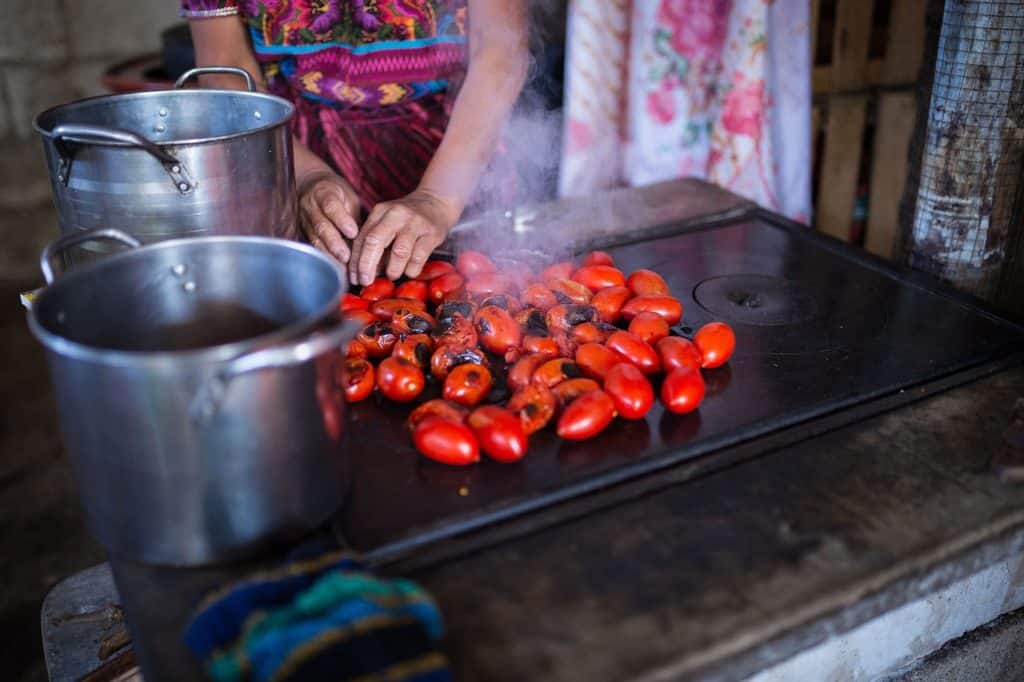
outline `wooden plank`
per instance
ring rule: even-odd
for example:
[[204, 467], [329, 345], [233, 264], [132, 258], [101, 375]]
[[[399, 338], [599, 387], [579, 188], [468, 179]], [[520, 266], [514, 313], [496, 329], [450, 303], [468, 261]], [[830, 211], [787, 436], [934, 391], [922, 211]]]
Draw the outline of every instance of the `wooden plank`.
[[892, 0], [887, 37], [886, 55], [881, 73], [880, 84], [889, 86], [917, 82], [924, 54], [926, 0]]
[[840, 92], [862, 88], [867, 84], [866, 71], [872, 24], [873, 3], [862, 0], [838, 0], [836, 11], [836, 25], [833, 48], [832, 83], [834, 90]]
[[[812, 94], [818, 95], [841, 91], [834, 86], [832, 75], [832, 65], [825, 64], [816, 66], [812, 69]], [[872, 59], [867, 62], [865, 66], [863, 86], [852, 89], [861, 91], [865, 88], [876, 87], [882, 83], [882, 72], [884, 68], [884, 59]], [[910, 85], [914, 82], [910, 80], [902, 83], [893, 83], [889, 85]]]
[[826, 126], [826, 136], [818, 195], [816, 228], [830, 235], [845, 241], [849, 239], [860, 165], [868, 98], [866, 94], [852, 95], [833, 95], [830, 100]]
[[916, 119], [916, 96], [909, 92], [890, 92], [880, 94], [873, 152], [870, 186], [870, 199], [865, 248], [872, 253], [887, 258], [892, 258], [896, 253], [900, 234], [899, 209], [907, 174], [909, 147]]

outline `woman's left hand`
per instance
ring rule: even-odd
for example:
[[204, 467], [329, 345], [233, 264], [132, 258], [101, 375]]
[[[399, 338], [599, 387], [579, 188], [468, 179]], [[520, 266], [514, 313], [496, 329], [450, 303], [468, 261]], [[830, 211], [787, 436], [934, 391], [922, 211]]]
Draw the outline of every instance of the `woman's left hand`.
[[419, 189], [397, 200], [378, 203], [370, 213], [353, 244], [349, 267], [351, 284], [369, 284], [376, 276], [386, 250], [390, 247], [385, 273], [388, 278], [395, 280], [404, 274], [410, 277], [418, 276], [434, 249], [442, 243], [462, 211], [455, 203], [428, 190]]

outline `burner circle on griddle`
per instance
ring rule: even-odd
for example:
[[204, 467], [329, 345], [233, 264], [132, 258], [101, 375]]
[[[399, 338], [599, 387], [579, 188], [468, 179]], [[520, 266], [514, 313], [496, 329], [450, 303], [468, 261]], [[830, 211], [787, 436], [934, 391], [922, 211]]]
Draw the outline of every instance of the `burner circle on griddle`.
[[769, 275], [751, 274], [736, 274], [713, 277], [700, 282], [694, 290], [694, 297], [700, 306], [724, 321], [757, 326], [776, 326], [798, 324], [814, 317], [819, 309], [817, 301], [799, 282]]

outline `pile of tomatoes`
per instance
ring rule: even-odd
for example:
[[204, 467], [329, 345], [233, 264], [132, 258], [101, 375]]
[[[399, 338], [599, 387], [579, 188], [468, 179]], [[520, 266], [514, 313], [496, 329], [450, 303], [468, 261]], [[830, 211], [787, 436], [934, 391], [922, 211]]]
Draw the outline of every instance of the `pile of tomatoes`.
[[721, 321], [700, 327], [691, 339], [671, 334], [671, 327], [682, 319], [683, 309], [661, 276], [648, 269], [624, 275], [606, 252], [592, 251], [579, 266], [567, 261], [551, 265], [538, 274], [519, 264], [500, 272], [488, 256], [475, 251], [465, 251], [453, 263], [428, 261], [418, 277], [397, 284], [383, 277], [364, 287], [359, 295], [346, 294], [340, 306], [344, 317], [358, 321], [363, 328], [346, 348], [335, 379], [350, 403], [368, 398], [376, 390], [391, 402], [408, 403], [421, 399], [430, 384], [440, 385], [440, 397], [424, 401], [407, 417], [414, 444], [423, 455], [446, 464], [465, 465], [479, 461], [481, 451], [496, 461], [514, 462], [526, 455], [529, 436], [553, 422], [563, 439], [580, 440], [598, 435], [616, 417], [642, 420], [655, 402], [654, 376], [663, 373], [659, 394], [666, 409], [679, 415], [695, 410], [704, 398], [705, 386], [701, 371], [727, 363], [736, 345], [732, 329]]

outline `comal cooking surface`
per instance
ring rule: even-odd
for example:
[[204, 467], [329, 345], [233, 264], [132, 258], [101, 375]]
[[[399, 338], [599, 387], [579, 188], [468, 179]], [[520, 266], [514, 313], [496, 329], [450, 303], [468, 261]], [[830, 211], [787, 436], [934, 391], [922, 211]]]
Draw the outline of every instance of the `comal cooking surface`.
[[410, 408], [370, 400], [350, 406], [349, 432], [354, 480], [339, 520], [345, 540], [360, 551], [407, 548], [555, 502], [787, 426], [962, 369], [988, 362], [1024, 348], [1024, 338], [1016, 328], [958, 301], [904, 281], [900, 274], [869, 267], [857, 261], [853, 249], [838, 248], [801, 228], [758, 219], [607, 248], [624, 273], [645, 267], [659, 271], [685, 306], [682, 325], [694, 329], [715, 318], [731, 323], [737, 335], [737, 351], [727, 366], [705, 372], [708, 394], [697, 412], [682, 416], [667, 413], [658, 402], [644, 421], [617, 420], [597, 438], [581, 442], [561, 441], [549, 428], [533, 436], [525, 459], [512, 465], [485, 461], [465, 469], [438, 464], [416, 454], [404, 423]]

